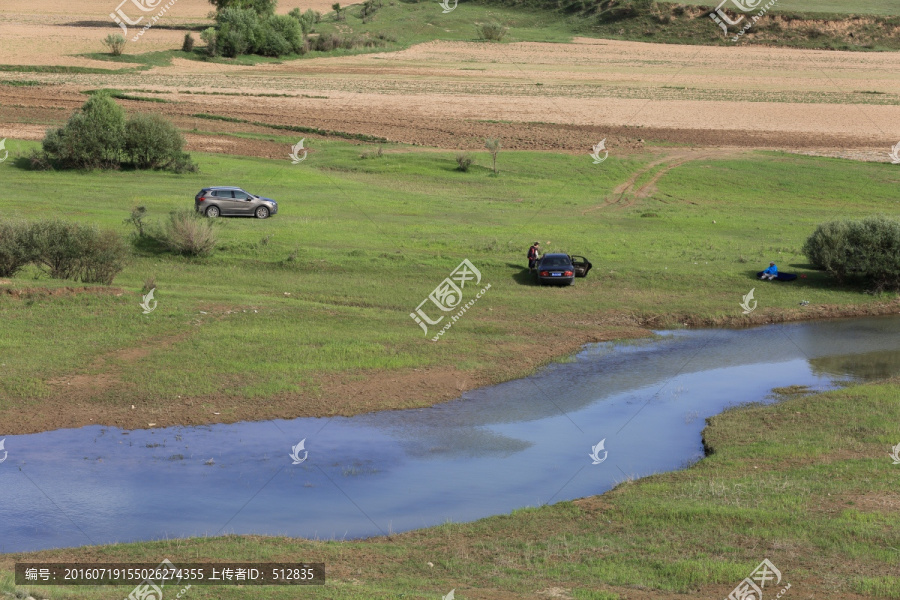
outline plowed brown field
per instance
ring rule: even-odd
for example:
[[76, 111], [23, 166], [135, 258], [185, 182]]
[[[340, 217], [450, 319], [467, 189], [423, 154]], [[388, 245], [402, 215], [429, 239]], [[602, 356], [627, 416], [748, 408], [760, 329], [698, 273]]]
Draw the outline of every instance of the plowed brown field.
[[[46, 127], [60, 123], [85, 100], [84, 90], [109, 86], [146, 96], [156, 89], [170, 104], [122, 101], [128, 110], [161, 111], [183, 128], [220, 133], [239, 131], [274, 132], [261, 126], [197, 119], [191, 114], [208, 113], [270, 124], [304, 126], [384, 137], [394, 141], [445, 148], [480, 148], [485, 137], [500, 137], [506, 148], [583, 152], [604, 137], [611, 152], [629, 153], [652, 141], [709, 147], [771, 148], [885, 161], [891, 145], [900, 140], [900, 64], [892, 53], [854, 53], [755, 47], [698, 47], [576, 38], [572, 44], [527, 43], [497, 44], [434, 41], [398, 52], [290, 61], [280, 64], [237, 66], [176, 59], [172, 65], [134, 74], [97, 74], [0, 73], [0, 80], [37, 80], [48, 85], [31, 87], [0, 86], [0, 137], [39, 139]], [[7, 0], [0, 8], [0, 63], [27, 65], [66, 65], [117, 68], [133, 65], [92, 60], [75, 54], [102, 49], [98, 40], [117, 29], [108, 16], [117, 3], [104, 0], [80, 0], [61, 6], [50, 0]], [[155, 28], [126, 48], [126, 53], [179, 48], [184, 30]], [[163, 21], [168, 25], [202, 22], [211, 7], [205, 0], [178, 0]], [[193, 135], [189, 141], [192, 149], [231, 152], [239, 147], [214, 137]], [[240, 152], [282, 157], [284, 146], [261, 142], [240, 145]], [[330, 0], [302, 3], [326, 11]], [[280, 13], [301, 3], [295, 0], [280, 2]]]

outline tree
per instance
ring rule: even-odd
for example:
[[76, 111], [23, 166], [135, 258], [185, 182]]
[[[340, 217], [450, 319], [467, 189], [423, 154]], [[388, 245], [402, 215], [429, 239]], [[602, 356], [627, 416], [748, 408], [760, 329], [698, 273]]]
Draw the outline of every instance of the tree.
[[197, 168], [188, 155], [182, 151], [184, 140], [180, 133], [172, 124], [160, 115], [136, 115], [127, 121], [123, 110], [106, 92], [93, 95], [80, 109], [73, 114], [62, 128], [48, 130], [42, 144], [42, 154], [38, 157], [32, 157], [32, 161], [67, 168], [91, 170], [96, 168], [107, 169], [116, 169], [129, 162], [139, 169], [154, 168], [163, 168], [178, 172], [195, 172]]
[[331, 6], [335, 13], [335, 19], [338, 21], [343, 20], [345, 17], [344, 13], [345, 9], [342, 9], [340, 3], [335, 3]]
[[128, 159], [137, 169], [156, 169], [169, 167], [180, 154], [184, 145], [184, 138], [174, 125], [159, 114], [137, 114], [126, 122], [124, 152]]
[[900, 222], [881, 216], [871, 216], [861, 220], [835, 221], [819, 225], [803, 246], [803, 252], [814, 266], [826, 270], [840, 283], [851, 276], [861, 278], [877, 290], [891, 289], [900, 290]]
[[42, 144], [43, 149], [50, 159], [60, 162], [64, 167], [84, 169], [105, 168], [114, 168], [119, 165], [124, 145], [125, 119], [124, 111], [108, 94], [99, 93], [92, 96], [76, 113], [72, 115], [63, 128], [48, 131]]
[[270, 15], [274, 14], [277, 3], [277, 0], [209, 0], [210, 3], [216, 7], [217, 13], [227, 8], [250, 9], [262, 16]]
[[497, 166], [496, 165], [497, 157], [501, 147], [501, 144], [499, 140], [490, 138], [485, 140], [485, 146], [491, 154], [493, 162], [493, 170], [495, 175], [498, 174]]

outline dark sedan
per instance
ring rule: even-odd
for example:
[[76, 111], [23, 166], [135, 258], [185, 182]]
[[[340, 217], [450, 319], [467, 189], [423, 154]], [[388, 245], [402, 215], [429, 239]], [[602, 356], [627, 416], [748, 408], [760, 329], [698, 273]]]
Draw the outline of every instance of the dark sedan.
[[536, 268], [536, 273], [540, 284], [572, 285], [575, 277], [585, 277], [593, 265], [583, 256], [572, 256], [562, 253], [545, 254], [540, 260]]
[[562, 285], [570, 285], [574, 282], [575, 272], [575, 267], [569, 254], [555, 253], [544, 255], [540, 260], [536, 269], [539, 284], [543, 284], [548, 283]]

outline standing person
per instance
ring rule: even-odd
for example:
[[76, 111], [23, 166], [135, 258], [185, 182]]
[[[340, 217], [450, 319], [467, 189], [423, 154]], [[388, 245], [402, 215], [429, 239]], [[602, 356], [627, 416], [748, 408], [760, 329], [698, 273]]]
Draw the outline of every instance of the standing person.
[[770, 262], [770, 266], [762, 272], [761, 279], [766, 280], [772, 280], [778, 277], [778, 270], [776, 265], [774, 262]]
[[537, 241], [529, 248], [527, 256], [529, 263], [528, 269], [533, 271], [536, 267], [536, 263], [540, 257], [540, 245]]

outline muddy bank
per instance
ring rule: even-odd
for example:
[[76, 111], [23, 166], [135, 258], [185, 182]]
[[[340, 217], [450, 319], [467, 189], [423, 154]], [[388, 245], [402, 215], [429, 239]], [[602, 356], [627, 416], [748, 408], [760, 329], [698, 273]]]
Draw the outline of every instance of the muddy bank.
[[100, 392], [115, 395], [116, 386], [125, 385], [118, 380], [115, 366], [110, 366], [93, 375], [77, 374], [50, 382], [55, 392], [49, 397], [36, 401], [32, 411], [23, 411], [19, 408], [0, 411], [3, 434], [15, 435], [100, 424], [128, 429], [141, 429], [179, 425], [192, 426], [208, 424], [306, 417], [348, 416], [379, 411], [426, 407], [456, 399], [465, 391], [524, 377], [547, 364], [575, 353], [585, 344], [648, 337], [654, 329], [676, 328], [727, 327], [736, 328], [794, 321], [900, 314], [900, 300], [866, 305], [823, 306], [804, 306], [791, 309], [757, 311], [747, 315], [705, 317], [683, 314], [642, 315], [622, 312], [600, 314], [573, 322], [555, 337], [545, 337], [517, 348], [516, 358], [498, 362], [482, 370], [466, 371], [451, 367], [435, 367], [387, 371], [353, 371], [324, 377], [318, 389], [295, 394], [283, 394], [260, 399], [238, 398], [220, 395], [181, 397], [164, 406], [149, 406], [95, 402], [91, 399]]

